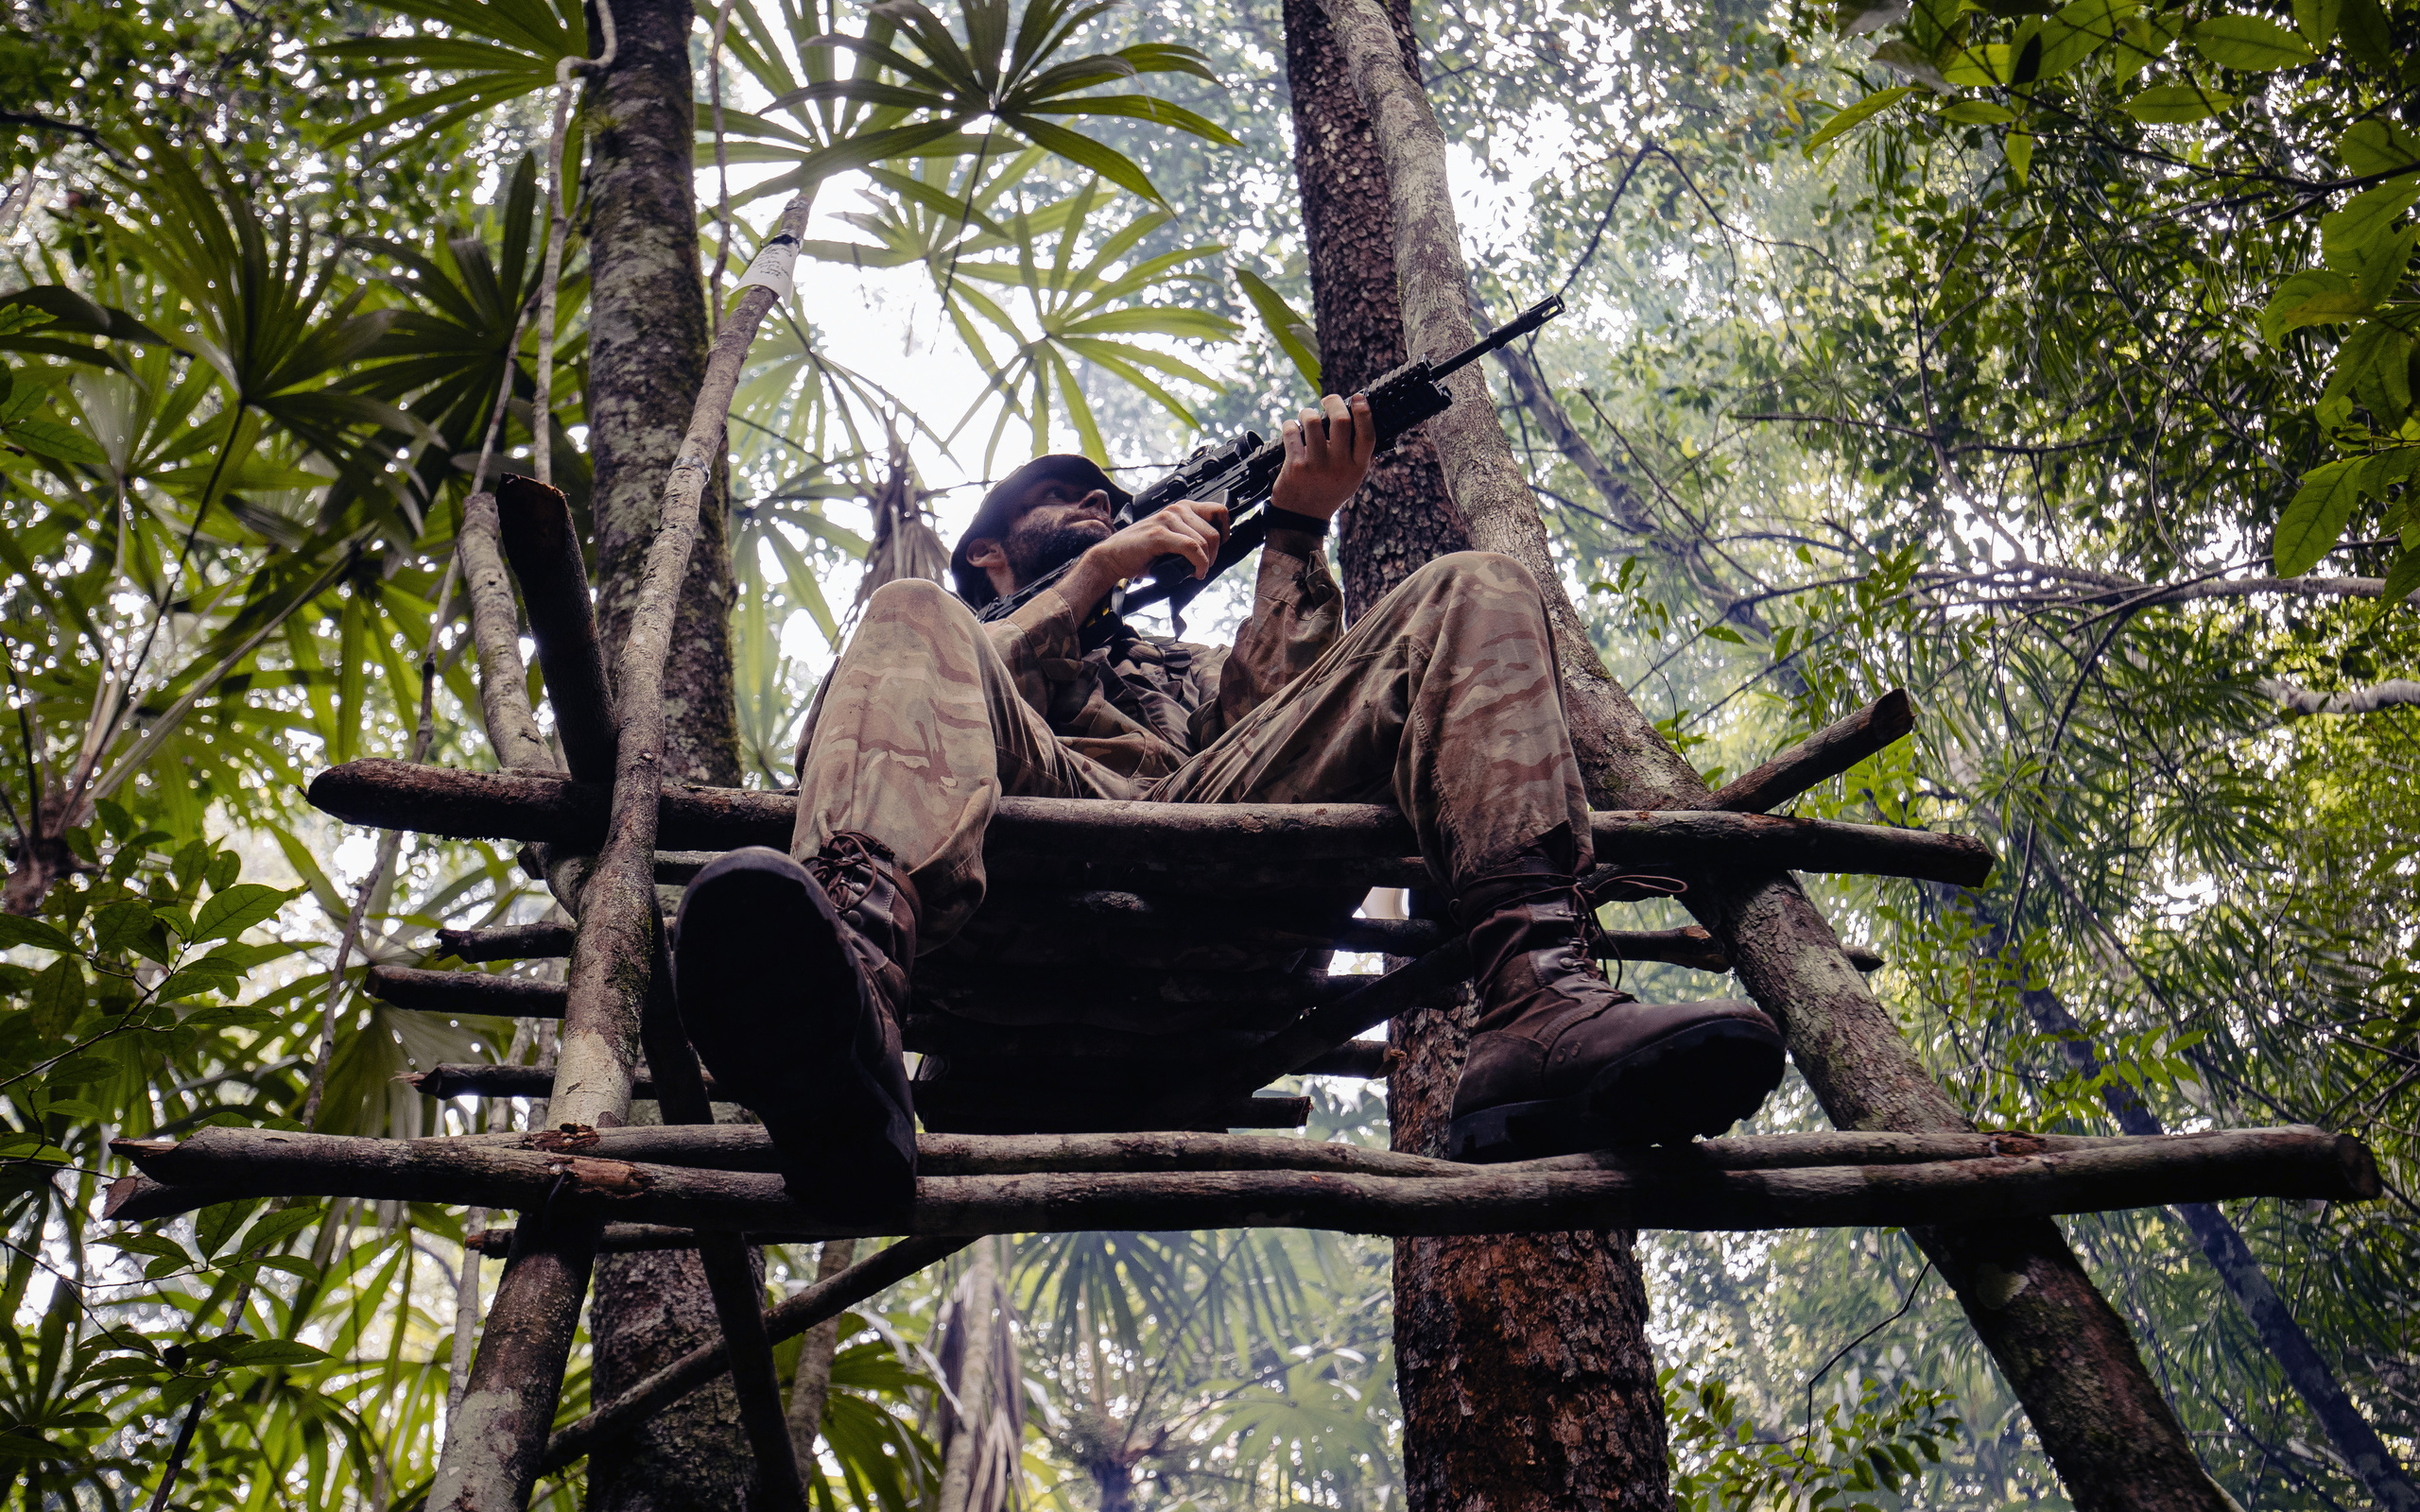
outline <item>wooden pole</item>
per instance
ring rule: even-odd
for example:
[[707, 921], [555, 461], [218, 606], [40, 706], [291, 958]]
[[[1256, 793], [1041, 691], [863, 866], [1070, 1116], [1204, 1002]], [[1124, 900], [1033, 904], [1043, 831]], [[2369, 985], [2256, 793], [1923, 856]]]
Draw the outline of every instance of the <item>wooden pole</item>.
[[463, 569], [477, 662], [484, 722], [499, 765], [508, 774], [533, 775], [557, 771], [556, 757], [538, 729], [527, 695], [527, 670], [519, 652], [519, 617], [501, 551], [496, 502], [493, 493], [477, 492], [467, 498], [456, 552]]
[[438, 936], [441, 954], [466, 962], [484, 963], [506, 960], [562, 957], [569, 955], [574, 931], [570, 924], [546, 922], [530, 924], [461, 929], [440, 929]]
[[1747, 813], [1766, 813], [1857, 765], [1913, 731], [1916, 712], [1906, 690], [1893, 689], [1879, 699], [1819, 731], [1731, 782], [1706, 799], [1706, 808]]
[[607, 677], [588, 580], [575, 522], [562, 491], [535, 479], [509, 474], [499, 482], [495, 502], [504, 553], [522, 592], [560, 741], [573, 779], [588, 783], [609, 783], [614, 775], [617, 736], [613, 691]]
[[[1522, 1232], [1631, 1228], [1743, 1230], [1831, 1226], [1906, 1226], [2265, 1196], [2327, 1201], [2367, 1199], [2380, 1191], [2376, 1165], [2360, 1141], [2310, 1128], [2277, 1128], [2098, 1142], [2049, 1142], [2038, 1136], [1976, 1136], [1992, 1154], [1821, 1165], [1804, 1158], [1824, 1147], [1801, 1135], [1787, 1166], [1731, 1158], [1750, 1142], [1607, 1152], [1498, 1167], [1430, 1162], [1405, 1175], [1359, 1170], [1054, 1170], [922, 1177], [908, 1231], [928, 1237], [1108, 1229], [1298, 1227], [1392, 1235]], [[122, 1182], [112, 1189], [106, 1216], [133, 1222], [243, 1196], [330, 1194], [390, 1201], [439, 1201], [737, 1232], [809, 1228], [823, 1237], [875, 1235], [879, 1226], [825, 1223], [790, 1202], [779, 1175], [629, 1160], [598, 1153], [611, 1130], [560, 1137], [557, 1148], [517, 1148], [481, 1137], [397, 1142], [217, 1127], [182, 1141], [121, 1141], [112, 1145], [159, 1184]]]
[[[606, 1128], [624, 1122], [631, 1097], [639, 1021], [656, 941], [652, 864], [665, 768], [664, 672], [680, 587], [698, 527], [700, 501], [723, 443], [729, 408], [749, 347], [776, 293], [761, 285], [745, 291], [709, 355], [707, 374], [665, 490], [660, 521], [645, 562], [615, 681], [622, 713], [604, 841], [582, 889], [550, 1122]], [[452, 1419], [427, 1502], [431, 1506], [516, 1508], [526, 1504], [536, 1479], [602, 1219], [586, 1215], [544, 1223], [535, 1237], [518, 1239], [501, 1280], [461, 1411]], [[784, 209], [778, 232], [796, 237], [804, 229], [810, 198], [802, 195]]]
[[[696, 1349], [556, 1434], [547, 1442], [541, 1465], [543, 1470], [558, 1469], [592, 1452], [600, 1444], [624, 1435], [697, 1389], [717, 1379], [728, 1367], [728, 1352], [719, 1342]], [[798, 1335], [964, 1247], [969, 1239], [908, 1238], [774, 1305], [764, 1315], [766, 1336], [776, 1343]]]
[[[781, 1395], [771, 1342], [763, 1324], [763, 1288], [743, 1236], [728, 1230], [700, 1232], [697, 1248], [731, 1365], [743, 1429], [755, 1458], [760, 1497], [779, 1512], [806, 1512], [806, 1498]], [[683, 1033], [672, 990], [670, 967], [659, 914], [648, 993], [642, 1023], [642, 1040], [653, 1069], [666, 1134], [765, 1133], [759, 1126], [716, 1125], [696, 1054]], [[760, 1142], [769, 1154], [770, 1141]]]
[[[1407, 824], [1384, 805], [1204, 805], [1008, 797], [986, 838], [986, 857], [1081, 857], [1087, 864], [1188, 871], [1215, 878], [1222, 868], [1291, 874], [1297, 886], [1317, 884], [1328, 876], [1316, 864], [1333, 862], [1340, 881], [1358, 876], [1351, 863], [1405, 862], [1414, 849]], [[1964, 886], [1980, 885], [1992, 868], [1991, 851], [1969, 837], [1912, 830], [1716, 811], [1625, 810], [1593, 814], [1592, 832], [1600, 863], [1685, 865], [1690, 874], [1720, 868], [1788, 868], [1910, 877]], [[309, 786], [313, 805], [350, 822], [465, 838], [518, 839], [590, 847], [605, 826], [606, 794], [597, 786], [516, 774], [482, 774], [369, 758], [326, 769]], [[786, 844], [795, 813], [792, 795], [679, 786], [663, 790], [657, 836], [666, 847], [726, 850], [752, 844]], [[1390, 875], [1423, 876], [1426, 868], [1411, 861]]]
[[[808, 1329], [801, 1346], [786, 1411], [797, 1455], [803, 1465], [812, 1464], [830, 1389], [832, 1366], [837, 1350], [839, 1320], [831, 1316]], [[822, 1244], [818, 1259], [817, 1284], [830, 1280], [855, 1263], [858, 1242], [852, 1239], [834, 1239]]]

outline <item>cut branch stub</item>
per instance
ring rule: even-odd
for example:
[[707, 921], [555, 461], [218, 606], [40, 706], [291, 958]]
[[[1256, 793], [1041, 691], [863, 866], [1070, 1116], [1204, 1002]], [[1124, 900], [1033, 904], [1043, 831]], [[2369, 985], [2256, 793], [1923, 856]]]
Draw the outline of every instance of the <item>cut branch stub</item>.
[[[610, 1224], [603, 1228], [596, 1247], [599, 1254], [691, 1249], [700, 1246], [700, 1230], [651, 1225]], [[516, 1230], [511, 1228], [475, 1229], [464, 1234], [464, 1247], [485, 1258], [498, 1260], [508, 1254]], [[769, 1231], [742, 1234], [741, 1242], [750, 1245], [780, 1244], [812, 1238], [804, 1232]]]
[[441, 929], [438, 934], [441, 954], [467, 962], [477, 963], [537, 958], [560, 958], [569, 954], [574, 932], [571, 925], [560, 923], [540, 923], [482, 928]]
[[562, 492], [534, 479], [509, 474], [498, 484], [496, 502], [503, 549], [522, 592], [560, 741], [573, 778], [583, 782], [608, 783], [614, 779], [617, 736], [614, 699], [605, 668], [584, 561], [571, 511]]
[[1911, 732], [1916, 720], [1912, 701], [1904, 689], [1893, 689], [1872, 704], [1829, 726], [1722, 786], [1704, 802], [1707, 809], [1764, 814], [1846, 770]]

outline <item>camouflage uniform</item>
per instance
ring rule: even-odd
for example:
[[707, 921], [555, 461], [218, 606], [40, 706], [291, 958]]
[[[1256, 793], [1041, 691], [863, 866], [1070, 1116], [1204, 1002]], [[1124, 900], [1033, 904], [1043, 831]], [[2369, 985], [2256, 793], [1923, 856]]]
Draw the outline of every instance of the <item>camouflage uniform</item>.
[[804, 860], [837, 832], [864, 832], [890, 846], [909, 868], [923, 904], [922, 950], [939, 949], [983, 901], [982, 834], [1001, 795], [1190, 802], [1392, 801], [1410, 818], [1436, 881], [1448, 889], [1542, 842], [1567, 871], [1590, 866], [1585, 794], [1564, 720], [1545, 606], [1534, 581], [1510, 558], [1467, 552], [1431, 561], [1344, 630], [1340, 593], [1314, 537], [1279, 531], [1261, 554], [1253, 610], [1230, 651], [1134, 635], [1086, 652], [1073, 608], [1053, 590], [988, 626], [943, 586], [916, 578], [879, 589], [821, 692], [799, 751], [801, 799], [791, 853]]

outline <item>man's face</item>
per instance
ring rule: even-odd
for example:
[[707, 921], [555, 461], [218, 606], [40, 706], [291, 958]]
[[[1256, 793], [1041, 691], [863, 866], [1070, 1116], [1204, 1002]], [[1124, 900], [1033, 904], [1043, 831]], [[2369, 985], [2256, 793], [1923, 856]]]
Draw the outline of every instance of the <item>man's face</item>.
[[1107, 491], [1070, 481], [1047, 480], [1033, 487], [1000, 544], [1016, 587], [1021, 588], [1083, 552], [1114, 533], [1112, 503]]

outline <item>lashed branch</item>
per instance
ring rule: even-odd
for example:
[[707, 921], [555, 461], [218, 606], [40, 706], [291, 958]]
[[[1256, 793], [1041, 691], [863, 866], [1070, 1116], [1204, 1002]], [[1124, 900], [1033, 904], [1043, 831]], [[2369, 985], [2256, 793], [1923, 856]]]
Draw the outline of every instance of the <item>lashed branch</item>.
[[[614, 682], [621, 711], [613, 791], [596, 861], [582, 887], [551, 1119], [602, 1128], [623, 1123], [630, 1101], [639, 1018], [654, 940], [656, 901], [651, 873], [665, 764], [664, 672], [679, 590], [697, 532], [700, 503], [723, 440], [729, 410], [749, 346], [776, 296], [770, 287], [747, 289], [709, 354], [706, 374], [664, 491], [660, 521], [646, 557]], [[523, 1241], [507, 1265], [460, 1413], [454, 1415], [427, 1501], [431, 1506], [521, 1507], [530, 1495], [593, 1260], [600, 1217], [552, 1223], [543, 1242]], [[777, 232], [796, 237], [803, 230], [811, 199], [801, 195], [784, 208]]]
[[557, 1019], [566, 1016], [567, 985], [475, 972], [435, 971], [381, 965], [370, 969], [366, 984], [370, 995], [397, 1007], [408, 1010], [475, 1016], [485, 1015]]
[[[432, 1097], [448, 1098], [467, 1095], [544, 1100], [551, 1097], [555, 1073], [548, 1067], [485, 1063], [443, 1063], [423, 1073], [406, 1073], [395, 1078]], [[649, 1071], [644, 1065], [634, 1068], [633, 1101], [655, 1100], [656, 1092]], [[703, 1082], [710, 1096], [717, 1090], [710, 1076]]]
[[[986, 858], [1033, 854], [1213, 873], [1224, 866], [1288, 868], [1315, 882], [1305, 864], [1409, 857], [1416, 847], [1401, 815], [1380, 804], [1210, 805], [1004, 798], [986, 840]], [[1981, 885], [1993, 865], [1989, 849], [1968, 837], [1912, 830], [1714, 811], [1627, 810], [1594, 813], [1591, 829], [1600, 863], [1684, 867], [1692, 871], [1734, 866], [1913, 877], [1967, 886]], [[314, 806], [350, 822], [465, 838], [521, 839], [588, 847], [604, 828], [606, 795], [595, 786], [542, 777], [474, 773], [365, 758], [322, 771], [309, 787]], [[726, 850], [751, 844], [786, 845], [795, 812], [791, 795], [666, 785], [654, 835], [671, 847]]]
[[[2267, 1196], [2355, 1201], [2378, 1194], [2377, 1168], [2360, 1141], [2310, 1128], [2215, 1132], [2060, 1147], [2003, 1135], [2005, 1152], [1971, 1158], [1848, 1165], [1732, 1166], [1701, 1146], [1597, 1154], [1510, 1167], [1447, 1166], [1455, 1175], [1276, 1170], [1062, 1171], [922, 1177], [908, 1229], [919, 1236], [1227, 1227], [1318, 1228], [1393, 1236], [1624, 1228], [1742, 1230], [1827, 1226], [1900, 1226]], [[470, 1139], [403, 1142], [213, 1128], [183, 1142], [121, 1141], [113, 1146], [164, 1186], [112, 1191], [112, 1217], [156, 1216], [181, 1187], [224, 1201], [232, 1195], [336, 1194], [376, 1200], [474, 1202], [489, 1208], [557, 1208], [622, 1221], [747, 1232], [811, 1226], [826, 1236], [884, 1232], [882, 1225], [823, 1224], [790, 1202], [779, 1176], [630, 1161], [595, 1154], [507, 1148]]]
[[1914, 730], [1914, 706], [1905, 690], [1893, 689], [1874, 703], [1824, 729], [1720, 788], [1705, 803], [1711, 809], [1761, 814], [1777, 807], [1893, 744]]
[[[970, 1119], [994, 1124], [1047, 1114], [1052, 1122], [1129, 1120], [1127, 1126], [1149, 1122], [1167, 1109], [1167, 1100], [1148, 1090], [1106, 1098], [1080, 1089], [1066, 1090], [1054, 1081], [1006, 1086], [980, 1083], [918, 1082], [913, 1087], [918, 1112], [941, 1126], [954, 1127]], [[469, 1095], [543, 1099], [552, 1093], [553, 1074], [544, 1068], [456, 1063], [400, 1077], [428, 1095], [441, 1097]], [[1197, 1123], [1222, 1128], [1299, 1127], [1307, 1120], [1308, 1098], [1293, 1096], [1230, 1097], [1205, 1108]], [[1386, 1049], [1382, 1043], [1368, 1042], [1339, 1046], [1300, 1068], [1305, 1074], [1376, 1075]], [[633, 1084], [633, 1100], [653, 1100], [658, 1093], [648, 1072], [642, 1066]], [[703, 1083], [711, 1095], [717, 1089], [710, 1077]]]
[[[601, 1229], [596, 1250], [601, 1254], [695, 1249], [700, 1246], [701, 1236], [700, 1230], [653, 1225], [608, 1224]], [[474, 1229], [464, 1235], [465, 1249], [488, 1259], [501, 1258], [508, 1254], [516, 1230], [510, 1228]], [[789, 1243], [809, 1237], [798, 1231], [748, 1232], [737, 1237], [745, 1245]]]
[[[1445, 925], [1433, 920], [1349, 918], [1328, 925], [1319, 919], [1269, 919], [1244, 911], [1225, 914], [1163, 904], [1131, 892], [1090, 891], [994, 898], [987, 902], [987, 919], [995, 912], [1041, 926], [1087, 920], [1116, 924], [1146, 938], [1161, 935], [1172, 941], [1214, 931], [1221, 941], [1247, 938], [1297, 949], [1322, 946], [1356, 952], [1406, 955], [1425, 954], [1446, 938]], [[439, 931], [441, 951], [460, 960], [477, 963], [561, 956], [568, 953], [572, 932], [566, 924], [537, 924]], [[1691, 925], [1661, 930], [1606, 930], [1596, 943], [1599, 959], [1661, 962], [1718, 972], [1730, 970], [1705, 929]], [[1870, 947], [1844, 947], [1860, 971], [1877, 971], [1885, 962]], [[657, 879], [665, 882], [664, 852], [659, 852]]]
[[[2177, 1141], [2283, 1141], [2297, 1147], [2345, 1138], [2302, 1125], [2157, 1137], [2047, 1135], [2024, 1131], [1953, 1133], [1824, 1132], [1717, 1138], [1677, 1145], [1541, 1158], [1485, 1168], [1402, 1152], [1296, 1138], [1183, 1132], [977, 1136], [925, 1134], [918, 1136], [919, 1173], [931, 1177], [1120, 1172], [1286, 1171], [1464, 1180], [1484, 1169], [1509, 1174], [1625, 1169], [1684, 1177], [1690, 1172], [1778, 1170], [1822, 1166], [1892, 1165], [2166, 1147]], [[770, 1137], [761, 1126], [743, 1125], [636, 1125], [572, 1134], [550, 1129], [493, 1132], [401, 1142], [415, 1147], [596, 1158], [712, 1170], [768, 1172], [777, 1169]], [[207, 1162], [220, 1165], [233, 1157], [224, 1148], [212, 1151]], [[144, 1147], [171, 1148], [174, 1142], [135, 1142]]]

